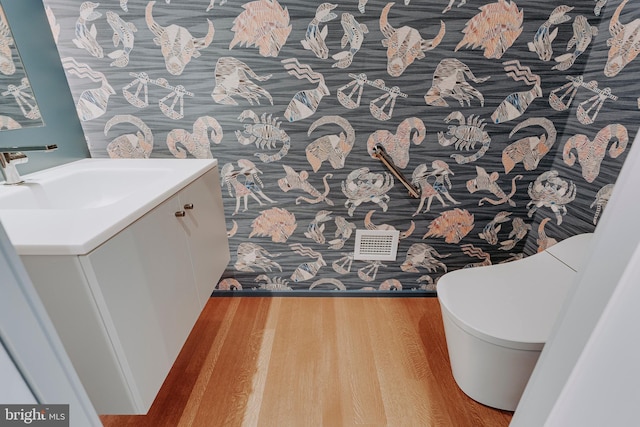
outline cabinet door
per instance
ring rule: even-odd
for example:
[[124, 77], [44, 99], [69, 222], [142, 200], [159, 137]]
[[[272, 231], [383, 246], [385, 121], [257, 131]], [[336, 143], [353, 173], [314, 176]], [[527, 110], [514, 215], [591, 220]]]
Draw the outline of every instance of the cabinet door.
[[217, 166], [208, 172], [185, 188], [179, 194], [185, 216], [180, 220], [187, 238], [190, 256], [192, 261], [194, 277], [199, 297], [200, 307], [203, 308], [228, 264], [230, 258], [218, 170]]
[[201, 311], [194, 282], [188, 248], [180, 220], [174, 215], [181, 207], [177, 194], [166, 201], [88, 255], [85, 264], [94, 277], [90, 281], [95, 289], [96, 296], [115, 349], [119, 356], [126, 376], [131, 379], [130, 385], [142, 414], [148, 410]]

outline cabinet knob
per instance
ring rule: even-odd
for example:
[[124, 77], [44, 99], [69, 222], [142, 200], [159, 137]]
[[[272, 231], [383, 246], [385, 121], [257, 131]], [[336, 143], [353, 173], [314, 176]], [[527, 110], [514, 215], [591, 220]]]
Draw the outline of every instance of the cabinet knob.
[[176, 213], [175, 211], [175, 216], [178, 217], [182, 217], [186, 216], [186, 213], [183, 211], [177, 211]]
[[187, 210], [193, 209], [194, 207], [193, 203], [188, 203], [184, 205], [183, 208]]

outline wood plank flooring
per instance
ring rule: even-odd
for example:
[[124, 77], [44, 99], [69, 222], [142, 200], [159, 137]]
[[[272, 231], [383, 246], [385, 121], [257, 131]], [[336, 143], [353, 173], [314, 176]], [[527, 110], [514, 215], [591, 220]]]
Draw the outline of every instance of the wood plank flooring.
[[144, 416], [102, 415], [101, 419], [105, 427], [248, 426], [315, 426], [482, 427], [508, 426], [513, 413], [488, 408], [470, 399], [457, 387], [451, 373], [438, 300], [432, 297], [366, 297], [234, 297], [211, 297], [195, 326], [148, 414]]

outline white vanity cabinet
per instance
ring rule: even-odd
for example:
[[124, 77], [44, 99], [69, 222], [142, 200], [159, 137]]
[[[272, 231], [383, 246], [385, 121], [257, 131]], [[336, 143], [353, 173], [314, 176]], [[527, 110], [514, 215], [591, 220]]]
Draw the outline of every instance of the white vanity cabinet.
[[22, 256], [24, 263], [98, 413], [143, 413], [147, 412], [206, 302], [229, 261], [229, 254], [218, 169], [214, 167], [89, 253], [75, 256]]

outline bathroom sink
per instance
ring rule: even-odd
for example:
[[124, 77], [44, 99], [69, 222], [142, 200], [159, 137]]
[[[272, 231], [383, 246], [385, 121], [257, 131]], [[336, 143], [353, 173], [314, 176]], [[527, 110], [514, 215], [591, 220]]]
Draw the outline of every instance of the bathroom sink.
[[70, 209], [89, 209], [101, 207], [116, 203], [129, 196], [150, 187], [170, 174], [171, 168], [110, 168], [100, 167], [92, 169], [74, 169], [70, 168], [62, 169], [57, 173], [28, 178], [21, 185], [9, 186], [0, 189], [0, 209]]
[[0, 185], [0, 219], [18, 253], [22, 255], [51, 255], [86, 254], [165, 200], [171, 195], [217, 165], [217, 160], [201, 159], [84, 159], [23, 176], [25, 183], [18, 185]]

